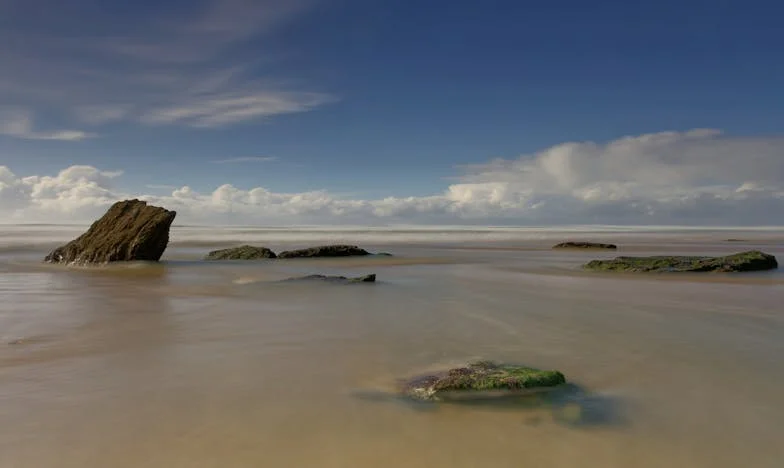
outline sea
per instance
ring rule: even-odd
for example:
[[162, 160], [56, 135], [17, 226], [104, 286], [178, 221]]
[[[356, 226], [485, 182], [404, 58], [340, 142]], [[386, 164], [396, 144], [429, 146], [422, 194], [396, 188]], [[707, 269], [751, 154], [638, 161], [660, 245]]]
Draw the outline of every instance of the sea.
[[[369, 468], [569, 467], [592, 468], [781, 468], [784, 462], [784, 269], [753, 273], [653, 274], [587, 273], [580, 268], [586, 261], [625, 255], [721, 255], [756, 249], [784, 258], [784, 228], [709, 228], [593, 226], [553, 227], [226, 227], [174, 226], [162, 261], [87, 268], [45, 265], [41, 260], [51, 249], [81, 234], [86, 225], [1, 225], [0, 230], [0, 468], [282, 467]], [[551, 393], [515, 398], [430, 403], [410, 401], [398, 392], [404, 379], [459, 365], [476, 358], [562, 371], [569, 384]], [[249, 244], [280, 250], [335, 243], [350, 244], [393, 256], [209, 262], [201, 260], [211, 250]], [[376, 273], [376, 284], [280, 282], [288, 277], [311, 274], [356, 276]], [[618, 251], [552, 250], [553, 244], [573, 240], [617, 243]]]

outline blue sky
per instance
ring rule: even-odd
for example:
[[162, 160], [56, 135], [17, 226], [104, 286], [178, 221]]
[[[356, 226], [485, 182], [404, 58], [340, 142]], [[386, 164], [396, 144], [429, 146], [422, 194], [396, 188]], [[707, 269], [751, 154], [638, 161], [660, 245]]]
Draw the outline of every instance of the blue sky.
[[[47, 192], [55, 199], [85, 197], [67, 208], [104, 206], [112, 197], [144, 195], [163, 203], [184, 186], [206, 198], [225, 183], [247, 192], [259, 186], [273, 194], [326, 193], [330, 200], [370, 203], [370, 212], [355, 213], [357, 221], [380, 216], [377, 201], [390, 197], [410, 203], [393, 217], [401, 221], [430, 214], [435, 221], [455, 217], [482, 223], [506, 219], [554, 222], [553, 213], [578, 199], [566, 216], [580, 215], [585, 221], [623, 220], [632, 205], [628, 223], [675, 220], [684, 203], [703, 203], [708, 196], [710, 218], [721, 223], [713, 205], [727, 199], [716, 187], [735, 193], [743, 186], [767, 190], [763, 209], [781, 209], [782, 156], [780, 137], [784, 120], [784, 52], [780, 44], [783, 7], [775, 2], [706, 1], [594, 2], [323, 0], [286, 0], [41, 1], [0, 0], [0, 166], [6, 166], [5, 208], [20, 218], [58, 205], [50, 199], [36, 199], [36, 184], [48, 176], [62, 185]], [[702, 164], [727, 168], [704, 180], [694, 176], [665, 190], [631, 170], [609, 178], [568, 176], [584, 161], [602, 157], [584, 147], [553, 164], [545, 154], [567, 142], [613, 146], [614, 141], [670, 131], [679, 132], [678, 142], [625, 150], [624, 166], [653, 158], [664, 172]], [[763, 154], [755, 172], [732, 178], [739, 155], [723, 150], [738, 147]], [[77, 187], [59, 172], [73, 166], [88, 166], [93, 172], [76, 171], [83, 186], [97, 185], [101, 193]], [[529, 176], [543, 166], [557, 181], [532, 192]], [[727, 161], [693, 155], [719, 142]], [[514, 181], [497, 177], [497, 157], [520, 175]], [[305, 219], [317, 213], [279, 210], [273, 214]], [[718, 129], [693, 142], [689, 130]], [[676, 206], [659, 194], [683, 193]], [[605, 193], [601, 207], [587, 193]], [[559, 194], [545, 188], [561, 186]], [[685, 150], [680, 139], [692, 141]]]

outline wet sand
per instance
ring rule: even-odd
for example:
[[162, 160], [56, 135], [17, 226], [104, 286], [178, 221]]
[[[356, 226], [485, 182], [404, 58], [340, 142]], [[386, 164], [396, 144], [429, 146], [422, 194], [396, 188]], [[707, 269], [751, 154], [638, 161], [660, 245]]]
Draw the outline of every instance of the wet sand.
[[[613, 276], [582, 273], [578, 266], [586, 260], [626, 254], [624, 245], [616, 252], [549, 251], [546, 247], [564, 238], [558, 232], [547, 239], [512, 240], [504, 246], [488, 245], [375, 243], [372, 250], [393, 252], [400, 257], [382, 258], [203, 263], [196, 260], [209, 248], [173, 245], [164, 264], [87, 271], [43, 266], [22, 252], [0, 260], [0, 467], [210, 467], [303, 466], [326, 467], [521, 467], [779, 467], [784, 457], [784, 407], [779, 400], [784, 388], [784, 287], [781, 270], [747, 275]], [[392, 397], [396, 379], [475, 358], [485, 358], [560, 370], [581, 390], [557, 400], [519, 402], [515, 405], [413, 405]], [[689, 254], [720, 254], [746, 249], [739, 243], [721, 240], [750, 233], [717, 233], [701, 239], [645, 238], [650, 254], [667, 253], [695, 243]], [[356, 275], [377, 272], [379, 283], [351, 285], [276, 283], [284, 277], [312, 273]], [[784, 259], [783, 244], [770, 243], [762, 249]]]

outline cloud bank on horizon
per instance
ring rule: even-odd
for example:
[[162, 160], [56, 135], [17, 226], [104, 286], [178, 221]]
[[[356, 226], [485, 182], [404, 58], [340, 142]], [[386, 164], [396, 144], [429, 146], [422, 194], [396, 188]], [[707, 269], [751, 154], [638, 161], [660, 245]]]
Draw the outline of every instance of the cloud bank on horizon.
[[379, 223], [466, 224], [659, 224], [784, 225], [784, 138], [728, 138], [716, 130], [698, 129], [685, 132], [664, 132], [623, 138], [605, 143], [585, 142], [566, 143], [514, 159], [498, 159], [465, 168], [458, 181], [432, 196], [393, 197], [371, 200], [341, 198], [322, 190], [295, 193], [274, 193], [262, 187], [240, 188], [225, 183], [210, 193], [199, 193], [184, 185], [165, 196], [116, 191], [114, 183], [122, 172], [110, 172], [89, 166], [71, 166], [54, 175], [17, 176], [8, 168], [0, 165], [0, 212], [8, 222], [85, 222], [101, 214], [115, 200], [135, 197], [179, 211], [179, 223], [234, 224], [375, 224]]

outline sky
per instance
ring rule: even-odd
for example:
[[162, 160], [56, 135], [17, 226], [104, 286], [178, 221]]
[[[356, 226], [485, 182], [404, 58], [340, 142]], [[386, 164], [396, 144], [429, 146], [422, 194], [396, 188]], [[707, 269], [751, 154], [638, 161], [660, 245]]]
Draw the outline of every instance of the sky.
[[0, 222], [83, 222], [99, 216], [113, 201], [136, 197], [178, 211], [178, 222], [200, 224], [423, 224], [544, 225], [579, 224], [784, 225], [784, 49], [781, 45], [781, 22], [784, 6], [775, 1], [693, 0], [645, 2], [614, 1], [340, 0], [0, 0]]

